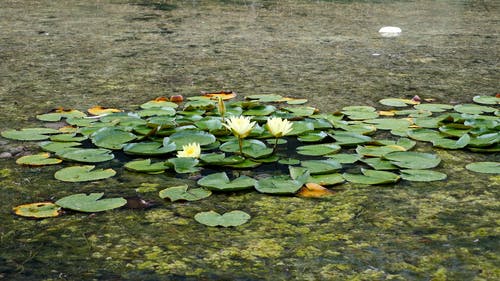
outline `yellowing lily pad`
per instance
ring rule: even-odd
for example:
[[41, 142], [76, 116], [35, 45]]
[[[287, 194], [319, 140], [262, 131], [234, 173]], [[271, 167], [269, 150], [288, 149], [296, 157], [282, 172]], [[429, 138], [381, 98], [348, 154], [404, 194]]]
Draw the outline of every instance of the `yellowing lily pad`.
[[223, 100], [229, 100], [234, 98], [237, 96], [236, 93], [235, 93], [231, 91], [219, 91], [221, 92], [216, 92], [204, 93], [203, 96], [206, 97], [217, 100], [219, 98], [221, 98]]
[[56, 217], [60, 215], [61, 207], [53, 203], [49, 202], [40, 202], [36, 203], [32, 203], [20, 205], [13, 208], [13, 212], [17, 215], [25, 217], [36, 218], [41, 218]]
[[62, 160], [57, 158], [50, 158], [50, 153], [39, 153], [39, 154], [23, 156], [17, 159], [16, 163], [20, 165], [38, 166], [51, 165], [58, 164], [62, 162]]
[[300, 197], [311, 198], [319, 198], [321, 197], [330, 196], [334, 194], [334, 192], [316, 183], [307, 183], [298, 191], [297, 195]]
[[117, 173], [112, 169], [95, 169], [94, 171], [95, 166], [91, 165], [86, 165], [84, 166], [76, 166], [64, 168], [58, 171], [54, 175], [56, 179], [67, 182], [76, 182], [91, 181], [103, 179], [111, 177]]
[[112, 113], [122, 112], [123, 110], [112, 108], [105, 107], [99, 106], [96, 106], [92, 107], [87, 110], [90, 114], [95, 115], [100, 115]]
[[159, 195], [161, 199], [169, 198], [172, 202], [181, 200], [190, 201], [194, 201], [203, 199], [210, 196], [212, 193], [211, 191], [203, 188], [193, 188], [189, 189], [187, 185], [181, 185], [179, 186], [175, 186], [164, 189], [159, 192]]
[[64, 197], [56, 201], [55, 204], [63, 208], [83, 212], [99, 212], [113, 209], [118, 208], [123, 206], [127, 203], [126, 199], [120, 197], [118, 198], [114, 198], [100, 199], [105, 193], [92, 193], [88, 195], [82, 193], [80, 194], [76, 194]]
[[217, 226], [228, 227], [241, 225], [247, 222], [251, 217], [250, 215], [242, 211], [236, 210], [225, 213], [222, 215], [214, 211], [204, 212], [197, 213], [194, 218], [198, 222], [205, 225], [214, 227]]

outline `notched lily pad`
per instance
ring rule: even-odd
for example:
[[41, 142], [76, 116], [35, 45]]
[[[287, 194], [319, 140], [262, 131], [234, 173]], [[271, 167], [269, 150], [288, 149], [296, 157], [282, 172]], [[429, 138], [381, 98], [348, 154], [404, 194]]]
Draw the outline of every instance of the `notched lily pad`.
[[169, 168], [164, 162], [161, 162], [151, 163], [151, 159], [144, 159], [142, 160], [134, 160], [127, 163], [123, 166], [128, 170], [134, 171], [136, 172], [151, 173], [160, 173], [164, 171]]
[[439, 165], [441, 159], [437, 155], [428, 153], [415, 152], [409, 151], [403, 152], [393, 152], [386, 154], [381, 158], [383, 158], [392, 162], [393, 164], [402, 168], [413, 169], [426, 169], [433, 168]]
[[253, 188], [253, 187], [256, 182], [256, 180], [247, 176], [241, 176], [231, 181], [225, 172], [220, 172], [222, 173], [217, 173], [211, 174], [200, 179], [197, 183], [199, 185], [207, 188], [211, 190], [220, 191], [236, 191], [249, 189]]
[[51, 165], [58, 164], [62, 162], [62, 160], [57, 158], [50, 158], [50, 153], [39, 153], [39, 154], [23, 156], [17, 159], [16, 163], [20, 165], [38, 166]]
[[500, 162], [475, 162], [466, 165], [465, 168], [471, 171], [481, 173], [496, 174], [500, 174]]
[[196, 221], [202, 224], [213, 227], [218, 226], [226, 227], [237, 226], [241, 225], [247, 222], [251, 217], [250, 215], [242, 211], [236, 210], [225, 213], [222, 215], [214, 211], [202, 212], [196, 214], [194, 218]]
[[64, 168], [57, 171], [54, 175], [56, 179], [67, 182], [76, 182], [91, 181], [103, 179], [111, 177], [117, 173], [112, 169], [95, 169], [94, 171], [95, 166], [91, 165], [86, 165], [84, 166], [77, 166]]
[[210, 196], [212, 193], [211, 191], [203, 188], [188, 188], [188, 185], [182, 185], [178, 186], [175, 186], [164, 189], [159, 192], [159, 195], [161, 199], [169, 198], [172, 202], [181, 200], [190, 201], [195, 201], [203, 199]]
[[127, 203], [126, 199], [120, 197], [118, 198], [114, 198], [100, 199], [105, 193], [92, 193], [88, 195], [81, 193], [64, 197], [56, 201], [55, 204], [63, 208], [83, 212], [99, 212], [113, 209], [118, 208], [123, 206]]
[[403, 169], [405, 170], [401, 170], [401, 178], [410, 181], [425, 182], [443, 180], [447, 178], [447, 175], [443, 173], [435, 171], [429, 170], [421, 170], [407, 169]]
[[13, 130], [1, 131], [0, 135], [5, 138], [23, 141], [33, 141], [44, 140], [48, 139], [50, 134], [57, 134], [60, 132], [54, 129], [48, 128], [24, 128], [20, 130]]
[[65, 160], [69, 160], [73, 161], [89, 163], [95, 163], [108, 161], [114, 159], [114, 155], [111, 150], [106, 149], [102, 148], [75, 148], [69, 147], [71, 148], [64, 149], [57, 152], [55, 154]]
[[15, 214], [19, 216], [27, 217], [32, 218], [41, 218], [56, 217], [60, 215], [61, 207], [51, 202], [40, 202], [34, 203], [25, 204], [17, 206], [12, 209]]

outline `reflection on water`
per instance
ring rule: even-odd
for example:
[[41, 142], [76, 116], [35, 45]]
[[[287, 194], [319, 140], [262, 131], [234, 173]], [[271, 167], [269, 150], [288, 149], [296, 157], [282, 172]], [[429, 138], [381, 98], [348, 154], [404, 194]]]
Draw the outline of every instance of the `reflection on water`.
[[[243, 95], [273, 93], [310, 99], [310, 104], [326, 112], [337, 110], [346, 105], [375, 105], [383, 97], [433, 98], [442, 103], [469, 102], [474, 94], [491, 95], [498, 91], [498, 25], [495, 19], [500, 10], [497, 1], [130, 1], [70, 1], [8, 1], [0, 3], [0, 130], [40, 125], [32, 116], [59, 106], [85, 109], [96, 104], [131, 109], [157, 96], [177, 94], [196, 95], [201, 91], [231, 89]], [[477, 160], [499, 161], [498, 156], [438, 150], [450, 179], [442, 183], [368, 187], [344, 185], [345, 191], [332, 198], [323, 200], [265, 196], [254, 193], [218, 195], [199, 202], [166, 204], [144, 210], [120, 210], [92, 215], [70, 213], [60, 218], [37, 221], [17, 218], [9, 212], [14, 205], [57, 198], [80, 192], [106, 192], [107, 196], [137, 196], [141, 184], [159, 184], [158, 190], [179, 182], [166, 176], [149, 176], [119, 171], [121, 176], [100, 182], [69, 185], [53, 180], [52, 175], [57, 168], [28, 168], [16, 166], [13, 159], [0, 159], [0, 279], [11, 280], [89, 280], [93, 278], [105, 280], [281, 280], [285, 279], [306, 280], [446, 280], [499, 280], [498, 257], [498, 176], [484, 176], [465, 171], [462, 164]], [[249, 223], [233, 229], [207, 228], [191, 219], [198, 211], [215, 210], [221, 212], [238, 208], [253, 215]], [[403, 30], [397, 38], [382, 38], [377, 31], [383, 26], [397, 26]], [[21, 144], [1, 139], [2, 149], [11, 149]], [[157, 191], [140, 194], [145, 199], [157, 200]]]

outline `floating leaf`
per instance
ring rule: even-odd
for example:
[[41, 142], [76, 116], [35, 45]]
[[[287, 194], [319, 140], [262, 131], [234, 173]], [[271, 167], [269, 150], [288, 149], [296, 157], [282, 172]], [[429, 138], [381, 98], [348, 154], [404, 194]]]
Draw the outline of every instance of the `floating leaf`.
[[429, 129], [417, 129], [413, 130], [409, 130], [408, 129], [407, 134], [409, 138], [420, 141], [425, 141], [429, 142], [433, 140], [441, 138], [445, 136], [441, 133], [437, 131]]
[[315, 183], [321, 185], [333, 185], [342, 183], [345, 181], [341, 173], [334, 173], [332, 174], [316, 175], [310, 176], [307, 180], [308, 183]]
[[493, 145], [500, 142], [500, 133], [488, 133], [490, 134], [486, 134], [471, 138], [468, 145], [474, 147], [485, 147]]
[[[273, 149], [266, 146], [266, 144], [258, 140], [251, 139], [249, 140], [243, 140], [243, 154], [252, 158], [260, 158], [268, 156], [272, 154]], [[239, 152], [239, 146], [238, 141], [229, 141], [220, 146], [220, 150], [226, 152]]]
[[52, 165], [61, 163], [63, 161], [60, 159], [54, 158], [50, 158], [50, 154], [48, 153], [38, 153], [40, 154], [23, 156], [17, 159], [16, 162], [17, 164], [22, 165], [37, 166]]
[[230, 180], [225, 172], [220, 172], [222, 173], [217, 173], [211, 174], [200, 179], [197, 183], [199, 185], [207, 188], [211, 190], [220, 191], [236, 191], [250, 189], [254, 186], [256, 180], [247, 176], [241, 176], [237, 178], [232, 181]]
[[405, 119], [392, 119], [385, 118], [387, 119], [376, 119], [366, 120], [362, 121], [370, 124], [373, 124], [377, 129], [384, 130], [398, 130], [407, 129], [411, 124], [411, 122]]
[[215, 136], [209, 133], [203, 131], [195, 130], [183, 130], [170, 135], [170, 142], [174, 142], [179, 151], [185, 145], [192, 143], [197, 143], [201, 146], [208, 145], [215, 142], [216, 140]]
[[376, 170], [398, 170], [399, 168], [391, 163], [391, 161], [385, 160], [378, 158], [368, 158], [361, 160], [361, 161], [365, 163], [371, 167]]
[[383, 158], [391, 161], [395, 165], [403, 168], [412, 169], [426, 169], [433, 168], [439, 165], [441, 159], [436, 155], [427, 153], [404, 151], [406, 152], [392, 152], [384, 155]]
[[129, 143], [123, 146], [123, 150], [125, 153], [130, 154], [137, 155], [156, 156], [165, 154], [176, 150], [176, 146], [174, 143], [170, 143], [165, 146], [161, 143], [155, 142], [142, 142], [138, 143]]
[[57, 108], [48, 113], [44, 114], [37, 115], [36, 117], [38, 120], [50, 122], [55, 122], [59, 121], [63, 118], [79, 118], [86, 117], [86, 114], [80, 111], [72, 109]]
[[351, 164], [361, 159], [361, 156], [357, 154], [348, 154], [344, 153], [342, 154], [338, 154], [326, 155], [324, 156], [332, 159], [342, 164]]
[[386, 98], [378, 101], [380, 102], [380, 103], [387, 106], [398, 107], [405, 107], [411, 104], [417, 104], [419, 103], [410, 99], [392, 98]]
[[126, 131], [116, 128], [110, 127], [106, 127], [98, 130], [91, 135], [91, 139], [94, 144], [99, 147], [111, 149], [120, 149], [128, 142], [136, 139], [136, 135]]
[[103, 162], [108, 161], [114, 159], [114, 155], [111, 150], [99, 148], [97, 149], [87, 148], [89, 149], [79, 148], [68, 148], [60, 151], [55, 154], [65, 160], [69, 160], [88, 163], [92, 163]]
[[466, 165], [465, 168], [469, 170], [474, 172], [483, 173], [500, 174], [500, 162], [475, 162]]
[[172, 202], [180, 200], [191, 201], [195, 201], [203, 199], [210, 196], [212, 193], [211, 191], [203, 188], [196, 188], [188, 189], [188, 185], [181, 185], [179, 186], [175, 186], [164, 189], [159, 192], [159, 195], [161, 199], [169, 198]]
[[284, 110], [286, 110], [292, 113], [296, 116], [310, 116], [314, 114], [314, 113], [319, 110], [313, 107], [285, 107]]
[[123, 110], [112, 108], [105, 107], [99, 106], [96, 106], [92, 107], [87, 110], [90, 114], [95, 115], [101, 115], [113, 113], [122, 112]]
[[460, 104], [454, 106], [454, 110], [461, 113], [472, 114], [477, 114], [490, 113], [495, 112], [496, 108], [490, 107], [474, 104]]
[[334, 192], [316, 183], [307, 183], [298, 191], [297, 195], [300, 197], [313, 198], [318, 198], [328, 196], [330, 196], [334, 194]]
[[414, 106], [415, 109], [424, 110], [432, 112], [443, 112], [447, 110], [449, 110], [453, 108], [453, 106], [446, 104], [435, 104], [427, 103], [425, 104], [419, 104]]
[[124, 167], [129, 170], [138, 172], [151, 173], [155, 173], [162, 172], [169, 168], [170, 167], [166, 166], [164, 162], [161, 162], [151, 163], [151, 159], [145, 159], [143, 160], [137, 160], [131, 161], [125, 164]]
[[250, 116], [267, 116], [271, 114], [276, 111], [276, 107], [275, 107], [271, 105], [260, 105], [251, 108], [243, 112], [243, 115]]
[[1, 136], [5, 138], [23, 141], [32, 141], [45, 140], [49, 138], [48, 134], [55, 134], [59, 133], [59, 131], [54, 129], [46, 128], [23, 128], [25, 129], [17, 130], [11, 130], [3, 131], [1, 132]]
[[259, 180], [255, 185], [256, 190], [262, 193], [277, 194], [285, 195], [286, 194], [294, 194], [302, 187], [306, 180], [293, 180], [287, 176], [274, 176], [276, 177], [271, 177]]
[[71, 134], [62, 134], [54, 135], [50, 137], [50, 140], [56, 142], [80, 142], [85, 140], [89, 137], [85, 136], [77, 136], [77, 135], [73, 133]]
[[140, 106], [141, 108], [146, 109], [158, 107], [166, 107], [177, 108], [178, 106], [176, 103], [170, 102], [168, 98], [164, 97], [159, 97], [154, 100], [146, 102]]
[[221, 215], [214, 211], [204, 212], [197, 213], [194, 218], [198, 222], [205, 225], [214, 227], [215, 226], [221, 226], [225, 227], [238, 226], [243, 224], [247, 222], [251, 217], [250, 215], [242, 211], [236, 210], [225, 213]]
[[448, 149], [459, 149], [463, 148], [468, 145], [470, 141], [470, 136], [467, 134], [465, 134], [457, 140], [450, 139], [446, 138], [442, 138], [433, 140], [432, 141], [433, 146]]
[[32, 203], [20, 205], [13, 208], [13, 212], [17, 215], [25, 217], [36, 218], [41, 218], [56, 217], [60, 215], [61, 207], [53, 203], [49, 202], [40, 202], [36, 203]]
[[55, 204], [63, 208], [83, 212], [99, 212], [113, 209], [118, 208], [124, 206], [127, 202], [127, 200], [123, 198], [114, 198], [100, 199], [105, 193], [92, 193], [88, 195], [81, 193], [64, 197], [56, 201]]
[[297, 139], [302, 142], [318, 142], [322, 140], [326, 137], [328, 136], [328, 134], [322, 131], [318, 132], [311, 132], [300, 135]]
[[217, 92], [203, 93], [203, 96], [206, 97], [217, 100], [219, 98], [221, 98], [223, 100], [228, 100], [232, 99], [236, 97], [236, 93], [235, 93], [232, 91], [219, 91], [221, 92]]
[[310, 172], [312, 174], [321, 174], [330, 173], [342, 168], [342, 165], [338, 162], [332, 159], [327, 159], [329, 160], [309, 160], [303, 161], [301, 162], [301, 166], [307, 168]]
[[500, 104], [500, 97], [490, 96], [482, 96], [478, 95], [473, 97], [473, 101], [480, 104], [484, 104], [491, 105]]
[[299, 135], [303, 135], [304, 133], [314, 131], [315, 128], [313, 123], [312, 122], [300, 121], [294, 121], [292, 124], [292, 131], [286, 135], [288, 136]]
[[56, 153], [65, 149], [81, 145], [81, 143], [77, 142], [61, 142], [43, 141], [45, 142], [40, 142], [39, 145], [44, 151], [52, 152]]
[[295, 149], [297, 149], [297, 153], [302, 155], [317, 156], [321, 156], [323, 155], [332, 154], [337, 152], [342, 148], [338, 145], [333, 143], [328, 143], [330, 144], [322, 144], [312, 145], [300, 146]]
[[356, 148], [356, 152], [361, 155], [363, 156], [372, 157], [380, 157], [388, 153], [396, 151], [405, 151], [407, 150], [403, 147], [396, 145], [388, 145], [384, 146], [359, 146]]
[[176, 111], [174, 108], [170, 107], [152, 107], [154, 108], [144, 109], [142, 110], [137, 112], [137, 114], [141, 117], [161, 116], [166, 116], [171, 117], [176, 115]]
[[401, 170], [401, 178], [405, 180], [412, 181], [423, 182], [434, 181], [443, 180], [447, 178], [447, 175], [443, 173], [435, 171], [427, 170], [419, 170], [408, 169], [404, 170]]
[[284, 165], [296, 165], [300, 164], [300, 160], [292, 158], [284, 158], [286, 159], [281, 159], [277, 162]]
[[103, 179], [111, 177], [117, 173], [112, 169], [98, 169], [92, 170], [96, 167], [92, 165], [86, 165], [84, 166], [77, 166], [64, 168], [58, 171], [54, 175], [56, 179], [67, 182], [76, 182], [91, 181]]
[[363, 135], [356, 133], [350, 132], [334, 131], [330, 136], [336, 140], [336, 144], [343, 146], [352, 146], [362, 144], [371, 141], [372, 139], [371, 137]]
[[232, 155], [228, 157], [226, 157], [224, 153], [211, 153], [209, 154], [203, 154], [199, 157], [205, 164], [212, 165], [232, 165], [240, 163], [244, 161], [245, 159], [244, 157], [237, 155]]
[[260, 102], [277, 102], [283, 99], [284, 98], [280, 95], [274, 94], [262, 94], [258, 95], [253, 95], [247, 96], [244, 98], [252, 100], [256, 100]]
[[199, 167], [195, 167], [199, 164], [199, 160], [194, 158], [188, 157], [181, 157], [179, 158], [172, 158], [168, 160], [168, 163], [172, 164], [174, 166], [174, 170], [178, 173], [192, 173], [196, 172], [200, 170]]
[[393, 183], [397, 182], [400, 178], [397, 174], [385, 171], [376, 171], [372, 170], [362, 169], [363, 175], [356, 174], [352, 174], [344, 173], [343, 176], [347, 181], [354, 183], [370, 185], [385, 184]]

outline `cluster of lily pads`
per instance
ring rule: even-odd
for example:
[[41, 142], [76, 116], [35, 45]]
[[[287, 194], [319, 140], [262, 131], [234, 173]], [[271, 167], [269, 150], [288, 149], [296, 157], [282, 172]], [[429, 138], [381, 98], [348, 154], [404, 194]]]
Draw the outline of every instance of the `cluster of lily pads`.
[[[494, 96], [474, 96], [474, 103], [451, 105], [413, 99], [387, 98], [379, 101], [387, 110], [378, 110], [370, 106], [347, 106], [336, 112], [322, 114], [316, 108], [304, 105], [308, 100], [288, 98], [278, 95], [250, 95], [239, 101], [233, 99], [236, 95], [231, 92], [219, 92], [188, 98], [186, 102], [181, 98], [160, 98], [144, 103], [136, 112], [125, 112], [113, 108], [93, 107], [87, 113], [77, 110], [57, 109], [49, 113], [37, 115], [38, 120], [67, 124], [57, 129], [46, 127], [4, 131], [0, 134], [6, 138], [24, 141], [40, 141], [39, 146], [45, 152], [16, 159], [18, 164], [35, 166], [57, 164], [66, 161], [72, 164], [55, 172], [55, 179], [67, 182], [93, 181], [114, 176], [117, 172], [111, 168], [96, 168], [96, 163], [107, 162], [124, 153], [130, 160], [123, 165], [129, 171], [152, 174], [169, 173], [173, 176], [200, 174], [196, 186], [173, 186], [160, 191], [159, 196], [172, 200], [199, 200], [210, 196], [211, 192], [231, 192], [254, 189], [261, 193], [318, 197], [333, 194], [327, 187], [347, 182], [370, 185], [395, 183], [401, 180], [414, 181], [434, 181], [446, 179], [447, 174], [429, 169], [437, 167], [442, 161], [437, 154], [412, 150], [418, 141], [427, 142], [438, 148], [451, 149], [467, 149], [474, 152], [493, 153], [500, 151], [499, 110], [500, 97]], [[43, 202], [19, 206], [14, 209], [31, 208], [31, 213], [46, 210], [56, 214], [63, 208], [86, 212], [94, 212], [116, 208], [127, 204], [124, 198], [101, 199], [103, 193], [77, 194], [62, 198], [54, 203]], [[500, 174], [500, 162], [478, 162], [465, 165], [470, 171]], [[222, 220], [222, 216], [211, 213], [197, 216], [199, 218], [214, 218], [206, 224], [228, 226], [238, 225], [238, 221]], [[236, 218], [248, 219], [245, 215], [237, 214]]]

